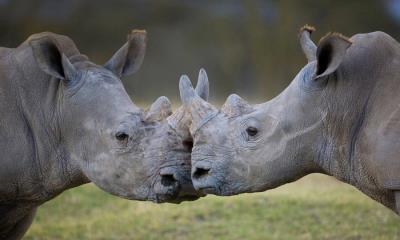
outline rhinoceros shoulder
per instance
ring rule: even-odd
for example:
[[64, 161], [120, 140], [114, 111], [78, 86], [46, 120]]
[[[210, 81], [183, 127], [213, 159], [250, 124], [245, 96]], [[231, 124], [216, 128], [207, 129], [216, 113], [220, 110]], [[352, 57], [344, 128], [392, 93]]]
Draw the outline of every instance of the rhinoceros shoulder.
[[391, 113], [386, 121], [381, 124], [381, 126], [380, 130], [382, 135], [384, 136], [393, 135], [393, 134], [398, 136], [400, 139], [400, 103], [395, 110]]
[[376, 139], [374, 143], [374, 151], [372, 159], [374, 159], [374, 174], [379, 182], [387, 189], [391, 189], [400, 190], [400, 177], [398, 173], [400, 172], [400, 103], [388, 116], [386, 120], [383, 120], [377, 132]]

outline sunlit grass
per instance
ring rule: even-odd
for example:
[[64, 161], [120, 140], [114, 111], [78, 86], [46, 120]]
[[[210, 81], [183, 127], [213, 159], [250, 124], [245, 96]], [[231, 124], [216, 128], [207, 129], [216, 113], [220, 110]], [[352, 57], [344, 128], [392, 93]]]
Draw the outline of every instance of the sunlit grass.
[[341, 183], [331, 178], [320, 175], [313, 175], [296, 182], [265, 193], [247, 194], [231, 197], [222, 197], [210, 196], [194, 202], [186, 202], [179, 205], [167, 204], [158, 205], [148, 202], [129, 201], [117, 198], [102, 192], [92, 185], [88, 185], [68, 191], [40, 208], [34, 223], [25, 238], [30, 239], [400, 239], [400, 218], [389, 210], [365, 196], [350, 186]]

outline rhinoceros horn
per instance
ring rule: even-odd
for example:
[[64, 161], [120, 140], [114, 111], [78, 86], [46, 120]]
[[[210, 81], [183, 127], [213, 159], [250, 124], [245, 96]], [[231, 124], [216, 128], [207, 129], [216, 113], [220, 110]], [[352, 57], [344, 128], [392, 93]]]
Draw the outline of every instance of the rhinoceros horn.
[[187, 107], [192, 121], [190, 128], [191, 132], [195, 132], [199, 128], [205, 123], [212, 118], [218, 113], [217, 109], [206, 101], [208, 97], [209, 93], [209, 87], [207, 75], [204, 69], [201, 69], [199, 73], [198, 84], [197, 82], [196, 90], [194, 89], [188, 76], [184, 75], [181, 76], [179, 86], [180, 94], [183, 105]]
[[195, 90], [196, 94], [203, 99], [203, 100], [208, 101], [209, 95], [209, 84], [208, 77], [206, 72], [202, 67], [199, 72], [197, 84]]
[[172, 111], [171, 104], [168, 98], [164, 96], [161, 96], [153, 103], [147, 112], [145, 119], [147, 121], [161, 121], [165, 119], [172, 114]]
[[316, 56], [317, 48], [313, 41], [311, 39], [311, 33], [315, 31], [315, 28], [311, 26], [307, 25], [304, 25], [300, 30], [299, 38], [300, 40], [300, 44], [305, 55], [308, 60], [308, 62], [311, 62], [316, 60]]
[[235, 117], [251, 112], [253, 109], [250, 104], [249, 104], [239, 96], [235, 94], [231, 94], [227, 99], [223, 106], [222, 105], [221, 111], [229, 117]]
[[[188, 125], [189, 125], [191, 121], [189, 116], [187, 116], [185, 109], [185, 105], [184, 105], [179, 108], [169, 117], [168, 116], [168, 121], [171, 127], [175, 129], [176, 131], [181, 132], [178, 130], [182, 129], [186, 129]], [[209, 84], [208, 80], [207, 75], [204, 69], [201, 69], [199, 73], [198, 81], [195, 89], [195, 93], [201, 98], [206, 101], [208, 101], [209, 93]], [[185, 130], [182, 131], [185, 132]]]

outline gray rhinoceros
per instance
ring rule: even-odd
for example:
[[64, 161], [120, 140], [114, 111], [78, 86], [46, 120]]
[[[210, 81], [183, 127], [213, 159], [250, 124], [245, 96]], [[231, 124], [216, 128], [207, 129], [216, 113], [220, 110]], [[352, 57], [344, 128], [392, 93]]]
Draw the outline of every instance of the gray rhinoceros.
[[246, 192], [255, 192], [267, 190], [298, 179], [310, 173], [325, 173], [356, 187], [367, 195], [400, 214], [400, 44], [388, 35], [382, 32], [355, 35], [350, 39], [335, 33], [330, 33], [320, 40], [317, 47], [309, 38], [313, 28], [306, 25], [300, 32], [300, 43], [309, 63], [300, 71], [292, 82], [280, 95], [265, 103], [252, 106], [236, 95], [230, 95], [220, 112], [210, 104], [198, 97], [192, 88], [188, 79], [183, 78], [181, 82], [181, 97], [188, 110], [191, 119], [190, 130], [194, 140], [192, 156], [192, 180], [195, 188], [204, 192], [220, 195], [231, 195]]
[[[140, 66], [145, 55], [146, 35], [144, 31], [134, 30], [128, 36], [128, 40], [104, 66], [94, 64], [79, 52], [72, 40], [65, 36], [47, 32], [33, 35], [15, 49], [0, 48], [0, 201], [0, 239], [20, 239], [31, 224], [37, 207], [56, 196], [67, 189], [91, 182], [107, 192], [128, 199], [177, 202], [198, 197], [190, 182], [190, 152], [184, 149], [178, 154], [171, 141], [167, 143], [159, 140], [169, 125], [166, 119], [171, 113], [170, 102], [164, 97], [159, 98], [147, 111], [143, 111], [133, 103], [125, 91], [119, 78], [135, 72]], [[175, 150], [172, 155], [168, 150]]]

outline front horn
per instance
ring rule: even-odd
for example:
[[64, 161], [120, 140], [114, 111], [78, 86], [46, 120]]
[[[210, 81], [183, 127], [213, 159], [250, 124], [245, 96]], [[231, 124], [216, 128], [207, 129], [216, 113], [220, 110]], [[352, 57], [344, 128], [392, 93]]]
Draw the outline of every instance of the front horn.
[[218, 110], [212, 105], [200, 97], [193, 88], [193, 87], [188, 76], [184, 75], [180, 78], [179, 88], [180, 92], [181, 100], [186, 109], [188, 114], [190, 114], [191, 123], [190, 130], [193, 133], [212, 118], [218, 114]]

